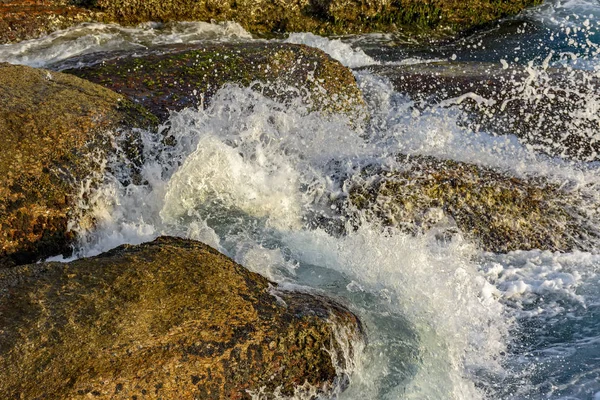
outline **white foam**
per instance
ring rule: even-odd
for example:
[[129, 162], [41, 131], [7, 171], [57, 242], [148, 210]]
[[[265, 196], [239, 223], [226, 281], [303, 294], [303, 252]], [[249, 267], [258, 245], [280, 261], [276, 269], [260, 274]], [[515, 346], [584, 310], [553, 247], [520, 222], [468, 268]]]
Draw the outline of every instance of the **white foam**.
[[287, 43], [304, 44], [313, 47], [319, 48], [344, 65], [350, 68], [355, 68], [377, 64], [379, 63], [369, 56], [365, 54], [363, 50], [353, 48], [348, 44], [343, 42], [339, 39], [333, 39], [333, 40], [310, 33], [293, 33], [284, 41]]
[[584, 26], [585, 21], [595, 17], [600, 16], [600, 4], [595, 0], [548, 0], [542, 5], [530, 10], [525, 11], [526, 14], [544, 22], [555, 25], [559, 25], [573, 27]]
[[[502, 315], [503, 310], [489, 285], [477, 272], [477, 265], [471, 261], [473, 247], [462, 242], [440, 247], [432, 236], [416, 238], [366, 225], [345, 237], [338, 238], [319, 230], [307, 230], [303, 220], [312, 211], [327, 204], [344, 190], [330, 174], [334, 171], [352, 172], [352, 160], [375, 159], [380, 148], [367, 140], [342, 116], [325, 117], [317, 113], [307, 113], [305, 107], [284, 106], [248, 89], [229, 85], [221, 90], [207, 110], [185, 110], [171, 115], [169, 134], [174, 136], [177, 146], [158, 158], [150, 156], [141, 174], [151, 185], [122, 187], [115, 179], [109, 179], [97, 198], [95, 212], [99, 229], [85, 236], [81, 255], [93, 255], [123, 242], [137, 243], [165, 234], [203, 239], [252, 269], [280, 282], [295, 282], [298, 269], [333, 271], [352, 278], [361, 292], [376, 296], [378, 306], [386, 310], [379, 318], [406, 318], [419, 339], [409, 339], [409, 332], [386, 331], [385, 326], [369, 325], [372, 335], [390, 339], [367, 349], [345, 398], [362, 398], [369, 393], [374, 397], [392, 398], [399, 392], [411, 398], [483, 399], [483, 393], [476, 387], [477, 375], [481, 368], [494, 374], [501, 370], [497, 357], [503, 349], [509, 324]], [[399, 344], [419, 354], [412, 361], [417, 367], [410, 382], [393, 381], [405, 373], [406, 361], [392, 355]], [[159, 136], [148, 134], [145, 138], [148, 149], [158, 146]], [[357, 306], [368, 322], [371, 318], [368, 309]], [[349, 281], [339, 285], [343, 291]]]
[[212, 23], [200, 22], [176, 22], [167, 24], [151, 23], [146, 23], [133, 27], [125, 27], [113, 24], [86, 23], [71, 27], [65, 30], [57, 31], [38, 39], [29, 40], [13, 44], [0, 45], [0, 62], [7, 62], [35, 67], [43, 67], [76, 56], [101, 51], [129, 50], [144, 49], [155, 45], [179, 43], [192, 43], [208, 40], [233, 40], [238, 39], [245, 40], [252, 39], [251, 35], [235, 22]]
[[[322, 116], [301, 103], [281, 104], [249, 89], [230, 85], [220, 89], [206, 110], [188, 109], [172, 114], [167, 124], [176, 146], [163, 146], [161, 134], [144, 133], [146, 162], [141, 172], [145, 186], [123, 186], [111, 175], [91, 199], [98, 229], [92, 232], [81, 226], [82, 240], [78, 255], [94, 255], [123, 243], [141, 243], [162, 234], [176, 235], [205, 241], [255, 271], [287, 286], [310, 285], [347, 299], [366, 324], [370, 344], [356, 361], [351, 386], [339, 399], [474, 399], [493, 398], [501, 381], [510, 372], [503, 367], [514, 360], [504, 355], [517, 319], [543, 320], [563, 314], [565, 301], [589, 308], [598, 297], [581, 291], [598, 270], [598, 257], [587, 253], [516, 252], [505, 255], [482, 254], [458, 236], [448, 243], [440, 243], [433, 233], [415, 237], [360, 221], [339, 236], [312, 227], [315, 215], [336, 219], [335, 200], [348, 195], [342, 181], [367, 163], [395, 164], [397, 153], [435, 155], [511, 171], [516, 175], [542, 175], [559, 182], [567, 181], [595, 192], [600, 176], [600, 165], [583, 166], [541, 156], [520, 145], [514, 136], [498, 137], [461, 128], [456, 108], [439, 108], [420, 113], [409, 98], [394, 91], [389, 82], [365, 71], [356, 74], [372, 114], [367, 129], [355, 127], [345, 115]], [[348, 49], [339, 56], [348, 64], [368, 62]], [[295, 397], [309, 396], [315, 388], [302, 388]], [[257, 399], [265, 397], [260, 391], [252, 394]], [[304, 40], [326, 41], [306, 36]], [[333, 50], [341, 46], [331, 40]], [[543, 305], [532, 308], [536, 301]]]
[[[586, 299], [579, 291], [580, 287], [589, 281], [595, 279], [597, 272], [600, 268], [600, 257], [589, 253], [577, 252], [567, 254], [533, 250], [535, 251], [518, 251], [503, 255], [496, 255], [488, 254], [482, 268], [487, 280], [494, 284], [503, 300], [508, 302], [515, 307], [513, 311], [515, 316], [528, 318], [537, 317], [550, 318], [564, 312], [564, 305], [551, 299], [563, 301], [567, 300], [585, 306], [590, 299]], [[531, 308], [527, 305], [539, 303], [539, 307]], [[541, 297], [546, 299], [543, 303], [537, 302]]]
[[[334, 238], [320, 231], [290, 232], [283, 241], [301, 263], [326, 266], [339, 271], [350, 277], [369, 293], [378, 293], [394, 312], [407, 316], [419, 334], [420, 362], [419, 369], [410, 384], [394, 389], [403, 393], [403, 398], [424, 398], [473, 399], [483, 397], [473, 384], [473, 373], [480, 368], [490, 369], [499, 368], [495, 358], [502, 351], [507, 324], [502, 315], [502, 306], [485, 293], [489, 290], [488, 284], [477, 273], [475, 264], [468, 262], [470, 247], [458, 243], [446, 248], [440, 248], [426, 237], [413, 238], [397, 233], [384, 235], [378, 229], [365, 226], [343, 238]], [[373, 372], [363, 371], [367, 380], [357, 384], [361, 389], [360, 394], [375, 383], [369, 380]], [[373, 369], [386, 368], [385, 355], [382, 366], [377, 365], [378, 361], [372, 360], [368, 367]]]

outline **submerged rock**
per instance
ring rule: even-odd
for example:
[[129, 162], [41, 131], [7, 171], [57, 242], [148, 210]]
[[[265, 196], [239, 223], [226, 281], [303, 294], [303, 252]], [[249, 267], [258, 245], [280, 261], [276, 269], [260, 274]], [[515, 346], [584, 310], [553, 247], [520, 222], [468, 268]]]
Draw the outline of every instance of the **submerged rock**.
[[278, 393], [289, 396], [302, 386], [311, 386], [321, 393], [328, 393], [337, 385], [343, 385], [357, 344], [362, 340], [360, 321], [350, 312], [335, 302], [313, 294], [281, 291], [272, 282], [247, 270], [208, 246], [194, 241], [165, 237], [137, 246], [124, 245], [99, 256], [66, 263], [47, 263], [29, 265], [0, 271], [0, 393], [2, 398], [52, 399], [101, 398], [121, 399], [142, 398], [187, 399], [251, 399], [251, 393]]
[[116, 22], [123, 24], [134, 24], [151, 21], [161, 22], [176, 21], [236, 21], [249, 31], [255, 33], [284, 32], [312, 32], [322, 34], [345, 34], [383, 31], [396, 32], [428, 38], [435, 36], [446, 36], [491, 22], [518, 13], [527, 7], [542, 3], [542, 0], [514, 0], [508, 1], [474, 0], [459, 2], [452, 0], [423, 1], [419, 0], [290, 0], [271, 1], [267, 0], [187, 0], [168, 1], [160, 0], [45, 0], [33, 2], [29, 0], [7, 0], [0, 7], [0, 20], [6, 28], [0, 36], [0, 43], [12, 40], [19, 40], [30, 37], [35, 32], [43, 33], [82, 21]]
[[229, 43], [194, 45], [172, 45], [134, 54], [126, 53], [108, 53], [105, 59], [94, 55], [69, 61], [60, 68], [81, 64], [86, 65], [93, 61], [94, 65], [65, 71], [112, 89], [141, 104], [164, 120], [169, 116], [169, 110], [180, 110], [187, 107], [197, 107], [203, 103], [208, 103], [213, 95], [226, 84], [231, 83], [252, 87], [271, 97], [284, 101], [299, 98], [313, 109], [325, 112], [345, 112], [354, 117], [363, 111], [364, 101], [351, 71], [320, 50], [303, 45], [276, 43], [253, 42], [249, 43]]
[[390, 79], [397, 91], [409, 94], [419, 107], [444, 106], [458, 107], [466, 111], [462, 123], [473, 129], [498, 134], [514, 134], [525, 144], [538, 151], [562, 157], [586, 161], [600, 160], [600, 141], [596, 138], [600, 125], [600, 114], [596, 113], [600, 80], [591, 72], [539, 67], [517, 67], [503, 68], [500, 64], [456, 62], [439, 62], [426, 64], [399, 66], [384, 65], [367, 67], [372, 71]]
[[592, 250], [594, 241], [600, 236], [598, 228], [598, 207], [589, 202], [583, 205], [586, 200], [580, 193], [571, 191], [542, 179], [521, 179], [483, 167], [455, 161], [419, 156], [401, 156], [405, 166], [394, 170], [385, 170], [379, 167], [367, 168], [349, 183], [349, 209], [356, 209], [369, 218], [388, 226], [395, 226], [412, 233], [423, 232], [435, 228], [440, 228], [440, 234], [444, 235], [458, 229], [486, 251], [499, 252], [536, 249], [559, 251]]
[[112, 132], [116, 137], [127, 135], [116, 131], [122, 127], [148, 127], [156, 124], [155, 119], [140, 107], [124, 100], [123, 96], [97, 85], [70, 75], [3, 63], [0, 66], [0, 145], [3, 154], [0, 160], [0, 266], [28, 263], [53, 255], [69, 252], [74, 235], [69, 231], [68, 220], [75, 216], [77, 202], [84, 199], [88, 185], [101, 178], [102, 162], [112, 139], [104, 132]]

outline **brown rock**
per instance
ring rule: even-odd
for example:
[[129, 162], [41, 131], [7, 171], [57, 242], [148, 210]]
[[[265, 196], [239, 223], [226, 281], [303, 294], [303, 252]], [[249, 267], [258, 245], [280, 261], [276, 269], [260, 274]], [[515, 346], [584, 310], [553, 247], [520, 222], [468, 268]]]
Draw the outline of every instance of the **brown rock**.
[[5, 34], [0, 36], [0, 42], [19, 40], [85, 21], [115, 22], [128, 25], [151, 21], [163, 22], [174, 21], [223, 21], [234, 20], [253, 33], [308, 31], [321, 34], [345, 34], [381, 31], [396, 32], [420, 36], [425, 39], [444, 36], [482, 25], [507, 16], [514, 15], [529, 6], [541, 4], [542, 0], [512, 0], [508, 1], [478, 0], [461, 1], [453, 0], [324, 0], [149, 0], [142, 1], [135, 0], [8, 0], [0, 8], [0, 27], [4, 28]]
[[465, 163], [422, 156], [398, 156], [405, 163], [402, 167], [392, 170], [385, 170], [379, 167], [366, 168], [359, 177], [355, 177], [348, 183], [350, 210], [358, 210], [372, 221], [378, 221], [385, 226], [394, 226], [411, 233], [425, 232], [437, 226], [450, 233], [457, 228], [486, 251], [499, 252], [536, 249], [558, 251], [593, 250], [598, 237], [599, 210], [597, 205], [577, 190], [570, 190], [541, 178], [522, 179], [488, 168]]
[[[343, 367], [351, 360], [345, 358], [336, 336], [336, 331], [352, 343], [362, 339], [360, 323], [352, 313], [330, 300], [310, 294], [279, 291], [275, 284], [235, 263], [212, 248], [197, 242], [172, 238], [159, 238], [153, 242], [137, 246], [122, 246], [98, 257], [83, 259], [66, 264], [48, 263], [24, 266], [0, 271], [0, 398], [82, 399], [90, 397], [104, 399], [250, 399], [249, 391], [272, 393], [278, 388], [285, 395], [293, 394], [295, 388], [308, 383], [327, 393], [334, 385], [344, 383], [346, 376], [335, 367]], [[340, 364], [333, 365], [332, 353]]]
[[0, 5], [0, 44], [36, 38], [60, 29], [64, 29], [76, 24], [80, 23], [93, 21], [98, 19], [99, 15], [93, 11], [80, 7], [64, 4], [68, 2], [49, 0], [19, 0], [17, 1], [3, 1]]
[[0, 266], [32, 262], [48, 256], [68, 252], [74, 235], [68, 229], [68, 220], [75, 216], [75, 205], [86, 179], [101, 179], [101, 166], [97, 161], [104, 158], [110, 139], [104, 132], [114, 131], [117, 136], [126, 134], [117, 132], [118, 128], [128, 126], [151, 126], [157, 122], [140, 107], [122, 99], [123, 96], [102, 87], [70, 75], [3, 63], [0, 67], [0, 140], [2, 151], [0, 158]]
[[358, 118], [364, 108], [364, 101], [351, 71], [320, 50], [303, 45], [253, 42], [171, 46], [163, 47], [144, 52], [109, 55], [109, 59], [101, 60], [94, 55], [66, 62], [75, 66], [80, 61], [87, 65], [93, 57], [95, 65], [78, 69], [68, 69], [64, 71], [92, 81], [122, 94], [144, 106], [164, 120], [169, 116], [169, 110], [180, 110], [186, 107], [197, 107], [202, 100], [207, 104], [218, 89], [229, 83], [255, 87], [268, 96], [284, 101], [301, 96], [316, 110], [328, 112], [344, 112]]

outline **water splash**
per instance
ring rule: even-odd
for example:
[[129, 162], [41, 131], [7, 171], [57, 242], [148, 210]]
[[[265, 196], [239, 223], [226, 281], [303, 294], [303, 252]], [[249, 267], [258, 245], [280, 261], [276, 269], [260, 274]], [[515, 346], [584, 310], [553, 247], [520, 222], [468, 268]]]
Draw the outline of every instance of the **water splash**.
[[195, 43], [200, 41], [239, 40], [249, 40], [253, 37], [238, 24], [233, 22], [214, 23], [196, 22], [174, 22], [172, 23], [145, 23], [135, 27], [125, 27], [113, 24], [85, 23], [63, 30], [55, 32], [47, 36], [12, 44], [0, 45], [0, 62], [7, 62], [35, 67], [45, 67], [51, 64], [73, 57], [91, 53], [124, 50], [132, 51], [145, 49], [149, 47], [166, 44], [187, 43]]
[[293, 33], [284, 41], [288, 43], [303, 44], [321, 49], [340, 62], [345, 66], [352, 68], [378, 64], [373, 58], [367, 55], [360, 48], [353, 48], [348, 44], [343, 42], [339, 39], [330, 40], [330, 39], [310, 33]]
[[[598, 257], [588, 253], [555, 254], [536, 251], [495, 255], [482, 253], [459, 235], [440, 242], [434, 233], [412, 236], [359, 219], [348, 225], [336, 204], [348, 194], [344, 182], [367, 164], [398, 166], [397, 153], [431, 155], [492, 167], [518, 175], [543, 177], [572, 190], [586, 189], [591, 204], [597, 203], [600, 166], [596, 163], [574, 163], [541, 154], [521, 144], [514, 135], [495, 136], [483, 130], [475, 132], [461, 124], [461, 111], [453, 105], [419, 109], [409, 97], [395, 91], [388, 80], [364, 71], [355, 73], [372, 115], [365, 129], [354, 126], [344, 116], [311, 113], [306, 106], [280, 104], [248, 89], [230, 85], [220, 90], [206, 110], [187, 109], [173, 114], [160, 133], [142, 132], [145, 162], [139, 172], [141, 184], [132, 184], [119, 160], [108, 160], [109, 167], [104, 185], [91, 196], [96, 229], [77, 225], [82, 237], [76, 256], [94, 255], [124, 243], [140, 243], [165, 233], [205, 241], [231, 257], [287, 287], [306, 287], [346, 300], [365, 323], [370, 343], [352, 366], [354, 373], [348, 390], [338, 395], [339, 399], [464, 399], [589, 397], [598, 392], [597, 342], [599, 336]], [[302, 40], [315, 40], [349, 65], [372, 62], [359, 52], [336, 41], [304, 36]], [[552, 67], [552, 60], [541, 67], [531, 65], [534, 77], [520, 93], [527, 98], [544, 95], [546, 77]], [[67, 54], [50, 50], [39, 58], [41, 65]], [[298, 388], [297, 399], [315, 392], [313, 387]], [[334, 220], [342, 229], [323, 228], [323, 221]], [[578, 107], [593, 110], [589, 101]], [[171, 137], [166, 145], [163, 134]]]

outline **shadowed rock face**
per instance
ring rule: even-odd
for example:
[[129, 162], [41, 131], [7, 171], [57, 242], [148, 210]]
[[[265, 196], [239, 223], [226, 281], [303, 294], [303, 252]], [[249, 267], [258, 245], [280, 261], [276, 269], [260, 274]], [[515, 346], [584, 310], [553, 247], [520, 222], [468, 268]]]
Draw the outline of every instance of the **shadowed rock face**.
[[396, 90], [410, 95], [421, 108], [438, 105], [457, 106], [465, 111], [463, 123], [473, 129], [498, 134], [515, 134], [525, 144], [538, 151], [553, 155], [577, 160], [590, 161], [600, 160], [600, 141], [596, 138], [600, 125], [600, 115], [594, 111], [599, 100], [598, 91], [600, 83], [594, 74], [584, 71], [571, 71], [549, 68], [540, 68], [513, 67], [504, 69], [499, 65], [484, 63], [458, 63], [443, 62], [412, 66], [371, 66], [366, 68], [390, 79]]
[[[283, 395], [293, 394], [295, 388], [308, 383], [327, 393], [335, 384], [343, 384], [346, 377], [341, 371], [351, 362], [352, 344], [362, 340], [360, 323], [352, 313], [332, 301], [310, 294], [278, 291], [275, 284], [235, 263], [212, 248], [195, 241], [164, 237], [140, 246], [122, 246], [102, 255], [65, 264], [51, 263], [28, 265], [0, 271], [0, 394], [1, 398], [52, 399], [102, 398], [119, 399], [250, 399], [250, 391], [272, 393], [278, 388]], [[337, 366], [332, 363], [332, 354], [337, 360]], [[343, 341], [335, 341], [338, 333]], [[339, 346], [346, 341], [349, 347]]]
[[[364, 102], [352, 72], [320, 50], [303, 45], [268, 43], [227, 43], [196, 46], [168, 46], [132, 55], [128, 54], [107, 54], [108, 59], [100, 63], [100, 57], [94, 56], [95, 65], [65, 71], [112, 89], [143, 105], [164, 120], [169, 116], [169, 110], [180, 110], [186, 107], [196, 107], [203, 101], [207, 104], [213, 95], [225, 84], [230, 83], [256, 88], [268, 96], [285, 102], [293, 98], [301, 97], [311, 108], [324, 112], [345, 112], [353, 116], [362, 112]], [[62, 68], [79, 63], [87, 64], [92, 58], [85, 56], [56, 67]]]
[[497, 19], [516, 14], [527, 7], [542, 3], [542, 0], [512, 0], [508, 1], [478, 0], [461, 1], [453, 0], [284, 0], [277, 1], [265, 0], [145, 0], [43, 0], [39, 1], [23, 0], [9, 0], [0, 5], [0, 29], [0, 43], [23, 39], [85, 21], [116, 22], [123, 24], [134, 24], [150, 21], [222, 21], [233, 20], [240, 23], [246, 30], [255, 33], [307, 31], [322, 34], [343, 34], [382, 31], [393, 32], [397, 31], [429, 37], [447, 35], [488, 23]]
[[156, 120], [140, 107], [123, 100], [123, 96], [97, 85], [70, 75], [8, 64], [0, 64], [0, 146], [2, 153], [0, 160], [0, 267], [33, 262], [48, 256], [69, 252], [73, 234], [69, 232], [68, 221], [74, 214], [77, 201], [86, 199], [80, 197], [87, 183], [92, 184], [101, 177], [102, 165], [96, 160], [103, 160], [110, 145], [110, 139], [104, 132], [113, 131], [118, 137], [117, 128], [132, 126], [148, 127], [156, 124]]
[[487, 251], [499, 252], [536, 249], [559, 251], [571, 251], [575, 249], [590, 251], [599, 236], [598, 225], [598, 206], [582, 205], [586, 198], [579, 193], [550, 183], [542, 179], [520, 179], [486, 168], [459, 162], [419, 156], [403, 157], [405, 167], [394, 170], [383, 170], [379, 168], [365, 169], [360, 178], [354, 178], [349, 191], [350, 206], [364, 212], [371, 220], [378, 221], [387, 226], [395, 226], [412, 233], [421, 232], [437, 227], [450, 233], [457, 228]]

